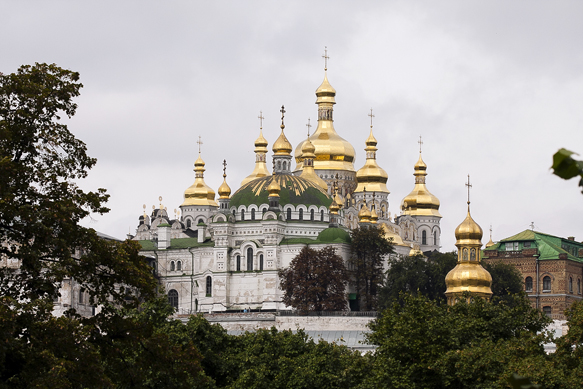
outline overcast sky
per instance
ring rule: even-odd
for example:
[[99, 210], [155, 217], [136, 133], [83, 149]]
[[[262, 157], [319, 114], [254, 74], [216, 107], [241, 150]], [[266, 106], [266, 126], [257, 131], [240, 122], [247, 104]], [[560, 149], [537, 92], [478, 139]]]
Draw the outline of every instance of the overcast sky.
[[206, 163], [205, 182], [217, 190], [222, 181], [222, 160], [227, 159], [227, 180], [234, 192], [254, 167], [253, 141], [258, 137], [260, 110], [264, 116], [264, 135], [271, 148], [279, 133], [280, 106], [286, 106], [286, 135], [294, 147], [305, 138], [307, 119], [316, 122], [315, 90], [323, 80], [323, 47], [329, 48], [328, 79], [337, 92], [334, 120], [336, 131], [357, 149], [356, 170], [365, 164], [364, 143], [369, 133], [369, 109], [375, 110], [374, 130], [378, 143], [377, 161], [389, 173], [390, 211], [398, 214], [401, 200], [414, 188], [413, 166], [418, 159], [418, 136], [423, 136], [423, 157], [428, 166], [427, 188], [441, 200], [442, 251], [455, 250], [454, 228], [466, 218], [466, 175], [471, 174], [471, 209], [473, 218], [483, 227], [485, 244], [492, 224], [494, 241], [528, 229], [532, 221], [538, 231], [583, 240], [583, 198], [575, 180], [564, 181], [551, 174], [552, 155], [562, 146], [583, 154], [583, 1], [295, 1], [291, 2], [265, 1], [0, 1], [0, 72], [12, 73], [22, 64], [45, 62], [80, 72], [83, 85], [77, 115], [67, 123], [71, 131], [88, 145], [89, 154], [99, 162], [82, 185], [85, 189], [106, 188], [110, 194], [111, 213], [85, 221], [85, 225], [120, 238], [135, 230], [144, 203], [150, 213], [160, 195], [171, 216], [183, 201], [183, 191], [193, 183], [198, 136], [202, 137], [202, 157]]

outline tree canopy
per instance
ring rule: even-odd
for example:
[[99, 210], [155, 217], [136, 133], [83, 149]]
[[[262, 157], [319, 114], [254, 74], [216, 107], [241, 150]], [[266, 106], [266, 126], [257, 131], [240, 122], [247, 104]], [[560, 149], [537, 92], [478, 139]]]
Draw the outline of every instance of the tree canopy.
[[284, 292], [282, 301], [287, 305], [304, 312], [311, 311], [341, 311], [347, 309], [346, 286], [348, 279], [346, 268], [342, 258], [335, 251], [334, 247], [328, 246], [320, 250], [315, 250], [305, 246], [297, 256], [293, 259], [288, 268], [279, 271], [280, 287]]
[[351, 280], [354, 284], [355, 289], [358, 295], [358, 301], [362, 302], [365, 310], [371, 311], [377, 308], [377, 296], [380, 286], [383, 281], [384, 261], [388, 255], [394, 253], [393, 244], [385, 238], [383, 230], [375, 225], [360, 227], [351, 230], [351, 256], [349, 261], [351, 273]]
[[572, 158], [572, 155], [577, 154], [564, 148], [562, 148], [553, 155], [553, 163], [551, 167], [553, 169], [553, 173], [563, 179], [568, 180], [577, 176], [581, 177], [579, 181], [578, 185], [583, 188], [583, 161]]

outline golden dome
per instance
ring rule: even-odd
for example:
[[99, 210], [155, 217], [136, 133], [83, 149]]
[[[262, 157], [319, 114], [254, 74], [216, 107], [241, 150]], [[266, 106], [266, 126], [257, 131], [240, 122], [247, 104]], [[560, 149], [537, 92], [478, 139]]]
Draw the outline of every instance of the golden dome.
[[496, 244], [492, 241], [492, 238], [490, 238], [489, 242], [486, 243], [485, 247], [488, 248]]
[[279, 184], [276, 179], [272, 178], [271, 183], [268, 185], [267, 190], [269, 194], [269, 197], [279, 197], [279, 194], [281, 190], [281, 186]]
[[365, 202], [362, 207], [358, 214], [359, 220], [359, 222], [370, 222], [371, 220], [371, 213], [368, 208], [366, 202]]
[[262, 130], [260, 130], [260, 134], [255, 143], [255, 150], [256, 158], [255, 167], [252, 173], [248, 176], [241, 182], [241, 186], [243, 186], [249, 182], [255, 179], [268, 176], [271, 174], [268, 170], [266, 162], [266, 154], [268, 151], [267, 147], [268, 143], [266, 139], [263, 137]]
[[472, 218], [470, 214], [469, 201], [468, 202], [468, 213], [464, 221], [455, 229], [456, 243], [458, 250], [458, 259], [456, 267], [449, 272], [445, 279], [447, 289], [445, 293], [449, 304], [453, 305], [461, 298], [464, 292], [469, 292], [474, 297], [490, 298], [492, 294], [491, 288], [492, 278], [489, 272], [482, 267], [481, 262], [481, 247], [482, 229]]
[[310, 181], [311, 181], [321, 187], [324, 191], [328, 191], [328, 186], [325, 181], [316, 174], [313, 165], [313, 161], [315, 157], [314, 152], [315, 148], [309, 139], [303, 142], [302, 151], [304, 160], [303, 161], [304, 167], [300, 176], [301, 177]]
[[456, 228], [455, 232], [456, 242], [456, 246], [465, 245], [479, 245], [481, 248], [481, 239], [483, 235], [483, 232], [481, 228], [472, 218], [470, 214], [469, 203], [468, 204], [468, 212], [466, 217], [464, 221]]
[[337, 215], [340, 208], [340, 207], [334, 198], [329, 208], [331, 214], [333, 215]]
[[415, 165], [415, 170], [414, 174], [415, 178], [415, 186], [412, 192], [403, 199], [401, 205], [401, 209], [405, 215], [430, 216], [436, 216], [441, 217], [439, 211], [440, 203], [438, 199], [427, 190], [425, 183], [427, 165], [423, 161], [420, 153], [418, 162]]
[[372, 224], [376, 224], [378, 220], [378, 216], [376, 212], [375, 207], [373, 207], [371, 211], [371, 214], [370, 219]]
[[388, 178], [387, 172], [378, 165], [376, 159], [377, 141], [374, 137], [373, 132], [371, 127], [370, 135], [366, 141], [366, 161], [364, 166], [356, 172], [356, 178], [358, 185], [354, 192], [363, 192], [365, 187], [370, 191], [386, 193], [390, 193], [386, 185]]
[[278, 138], [275, 142], [272, 149], [275, 154], [278, 155], [290, 155], [290, 154], [292, 150], [292, 146], [291, 144], [286, 137], [282, 127], [282, 132]]
[[226, 173], [224, 173], [223, 176], [224, 180], [218, 190], [219, 198], [222, 199], [227, 199], [229, 198], [231, 193], [231, 189], [226, 182]]
[[184, 193], [184, 201], [181, 206], [200, 205], [214, 206], [217, 207], [218, 205], [215, 200], [215, 191], [204, 182], [204, 168], [205, 164], [200, 155], [195, 162], [195, 181]]
[[384, 232], [384, 237], [388, 240], [392, 239], [393, 244], [397, 246], [404, 246], [408, 247], [408, 245], [404, 244], [404, 243], [400, 235], [394, 232], [388, 227], [386, 223], [382, 223], [381, 226]]
[[[353, 164], [355, 157], [355, 151], [352, 145], [347, 141], [338, 135], [333, 125], [333, 106], [335, 103], [335, 96], [336, 92], [329, 82], [326, 73], [324, 80], [316, 91], [318, 110], [318, 126], [316, 131], [309, 138], [315, 148], [315, 153], [314, 168], [317, 170], [342, 170], [355, 171]], [[302, 150], [303, 142], [296, 147], [294, 154], [298, 170], [302, 169], [302, 160], [303, 162]]]
[[423, 256], [423, 252], [420, 249], [419, 245], [413, 245], [410, 250], [408, 256], [415, 256], [419, 255]]

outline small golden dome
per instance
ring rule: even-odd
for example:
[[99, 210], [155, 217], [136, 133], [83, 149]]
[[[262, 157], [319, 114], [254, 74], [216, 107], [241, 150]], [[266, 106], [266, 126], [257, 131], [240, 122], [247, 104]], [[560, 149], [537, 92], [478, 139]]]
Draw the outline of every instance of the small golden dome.
[[370, 219], [372, 224], [376, 224], [378, 220], [378, 216], [376, 212], [375, 207], [373, 207], [371, 213]]
[[384, 238], [388, 240], [392, 239], [393, 244], [397, 246], [404, 246], [409, 247], [403, 241], [400, 235], [394, 232], [388, 227], [386, 223], [382, 223], [381, 226], [384, 232]]
[[281, 190], [281, 187], [275, 178], [275, 176], [272, 176], [271, 183], [268, 185], [267, 190], [269, 194], [270, 197], [279, 197], [279, 194]]
[[200, 152], [195, 164], [195, 181], [184, 193], [184, 203], [180, 206], [199, 205], [218, 206], [215, 200], [215, 191], [204, 182], [204, 168], [205, 164], [201, 157]]
[[481, 228], [472, 218], [470, 214], [469, 203], [468, 204], [468, 212], [466, 217], [464, 221], [456, 228], [455, 232], [456, 242], [456, 246], [461, 245], [481, 245], [481, 239], [483, 235], [483, 232]]
[[415, 178], [415, 186], [412, 192], [403, 199], [401, 205], [401, 209], [405, 215], [430, 216], [436, 216], [441, 217], [439, 211], [440, 203], [436, 196], [435, 196], [428, 191], [426, 187], [425, 181], [427, 165], [423, 161], [420, 153], [418, 162], [415, 165], [415, 170], [414, 174]]
[[226, 174], [223, 174], [224, 180], [218, 190], [219, 198], [222, 199], [227, 199], [229, 198], [231, 193], [231, 189], [226, 182]]
[[[262, 151], [266, 152], [268, 151], [267, 148], [268, 143], [266, 139], [264, 137], [262, 133], [262, 130], [260, 130], [260, 134], [258, 138], [256, 139], [254, 144], [256, 148], [255, 152]], [[256, 150], [259, 148], [264, 148], [264, 150]]]
[[331, 214], [336, 215], [337, 215], [340, 208], [340, 207], [334, 198], [329, 208]]
[[496, 244], [492, 241], [492, 238], [490, 238], [489, 242], [486, 243], [485, 247], [488, 248]]
[[255, 179], [268, 176], [270, 173], [267, 168], [266, 161], [266, 154], [268, 151], [267, 147], [268, 143], [266, 139], [263, 137], [262, 130], [260, 130], [260, 134], [255, 143], [255, 150], [256, 158], [255, 167], [252, 173], [248, 176], [241, 182], [241, 186], [243, 186], [249, 182]]
[[[491, 288], [492, 278], [489, 272], [483, 268], [479, 262], [459, 262], [446, 276], [445, 281], [447, 286], [447, 290], [445, 293], [448, 298], [448, 304], [450, 301], [450, 297], [458, 296], [459, 298], [465, 292], [470, 292], [473, 296], [489, 298], [492, 294]], [[451, 301], [451, 303], [455, 303], [455, 301]]]
[[369, 222], [371, 221], [370, 216], [371, 218], [371, 213], [368, 208], [365, 201], [365, 204], [364, 202], [363, 206], [359, 212], [358, 216], [359, 218], [359, 222]]
[[390, 193], [386, 185], [388, 178], [387, 172], [379, 166], [376, 160], [377, 141], [374, 137], [373, 132], [371, 127], [370, 135], [366, 141], [366, 161], [364, 166], [356, 172], [356, 179], [358, 184], [355, 190], [358, 193], [363, 192], [365, 187], [370, 191], [386, 193]]
[[408, 256], [415, 256], [419, 255], [423, 256], [423, 252], [420, 249], [419, 245], [412, 245], [409, 253]]
[[314, 152], [315, 148], [309, 139], [309, 137], [303, 144], [302, 148], [304, 160], [303, 161], [304, 167], [300, 175], [303, 178], [313, 182], [323, 189], [324, 191], [328, 191], [328, 186], [326, 182], [316, 174], [313, 165], [313, 161], [315, 157]]
[[282, 131], [280, 135], [276, 141], [275, 142], [272, 149], [275, 154], [278, 155], [290, 155], [292, 150], [293, 149], [291, 144], [286, 137], [283, 130], [283, 124], [282, 127]]
[[302, 147], [302, 155], [304, 159], [309, 158], [315, 158], [315, 148], [313, 144], [310, 140], [309, 137], [307, 140], [303, 142]]
[[317, 99], [317, 103], [328, 103], [335, 104], [335, 98], [336, 90], [332, 87], [327, 78], [327, 72], [325, 72], [325, 76], [323, 81], [321, 85], [317, 88], [316, 93]]
[[335, 193], [334, 199], [340, 208], [342, 208], [344, 203], [344, 200], [342, 196], [337, 192]]

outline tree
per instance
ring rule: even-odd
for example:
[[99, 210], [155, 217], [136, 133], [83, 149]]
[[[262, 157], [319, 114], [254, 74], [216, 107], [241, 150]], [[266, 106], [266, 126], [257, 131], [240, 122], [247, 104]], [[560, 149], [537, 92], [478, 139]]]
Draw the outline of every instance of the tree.
[[351, 250], [352, 254], [349, 263], [350, 263], [352, 279], [360, 301], [364, 301], [364, 308], [369, 311], [376, 309], [378, 290], [383, 280], [383, 262], [388, 255], [394, 252], [393, 245], [384, 237], [384, 233], [382, 229], [372, 225], [367, 227], [359, 227], [351, 231]]
[[577, 154], [571, 151], [562, 148], [553, 155], [553, 163], [551, 167], [553, 169], [553, 173], [563, 179], [568, 180], [579, 175], [581, 178], [578, 185], [583, 188], [583, 161], [573, 159], [572, 156], [573, 154]]
[[493, 293], [494, 302], [504, 301], [507, 303], [511, 303], [515, 300], [511, 296], [522, 294], [524, 293], [524, 287], [522, 275], [513, 265], [499, 261], [492, 263], [482, 263], [483, 267], [492, 275], [492, 284], [491, 288]]
[[[151, 269], [140, 255], [137, 242], [112, 243], [99, 238], [94, 230], [81, 227], [79, 221], [92, 213], [102, 214], [109, 210], [103, 204], [109, 199], [104, 189], [86, 193], [74, 182], [85, 177], [97, 161], [86, 154], [86, 146], [69, 131], [60, 116], [73, 117], [78, 106], [72, 100], [80, 94], [79, 74], [56, 66], [38, 63], [32, 66], [22, 66], [13, 74], [0, 74], [0, 258], [4, 264], [0, 269], [0, 320], [5, 328], [1, 335], [0, 360], [7, 361], [0, 369], [2, 380], [21, 387], [54, 386], [103, 387], [112, 381], [104, 375], [99, 356], [100, 344], [106, 344], [116, 332], [120, 336], [129, 336], [127, 331], [114, 331], [127, 325], [118, 309], [136, 308], [141, 299], [151, 299], [155, 294], [155, 282]], [[87, 291], [92, 305], [100, 305], [103, 309], [93, 318], [81, 318], [72, 308], [61, 318], [52, 318], [53, 299], [57, 298], [61, 282], [66, 279], [73, 279]], [[82, 256], [73, 255], [77, 249], [82, 249]], [[17, 266], [5, 266], [10, 262]]]
[[284, 291], [283, 302], [287, 305], [304, 312], [311, 311], [337, 311], [346, 310], [347, 305], [345, 290], [348, 279], [347, 272], [342, 258], [337, 255], [333, 247], [328, 246], [320, 250], [315, 250], [305, 246], [302, 250], [292, 261], [287, 269], [280, 270], [278, 274], [281, 280], [280, 288]]
[[394, 257], [389, 259], [385, 279], [379, 293], [379, 307], [382, 309], [390, 307], [396, 301], [402, 301], [403, 293], [414, 294], [412, 295], [420, 294], [425, 296], [432, 300], [445, 300], [444, 294], [446, 290], [445, 279], [448, 272], [456, 266], [457, 262], [457, 254], [454, 252], [443, 253], [433, 252], [426, 258], [421, 255], [402, 257]]
[[370, 325], [372, 332], [368, 337], [369, 341], [379, 346], [373, 356], [371, 373], [363, 388], [492, 388], [505, 386], [513, 372], [531, 378], [534, 383], [545, 382], [545, 387], [561, 387], [560, 384], [548, 385], [552, 382], [563, 382], [561, 373], [550, 364], [551, 358], [545, 353], [543, 345], [551, 340], [549, 333], [544, 330], [550, 320], [539, 311], [531, 307], [527, 300], [519, 296], [514, 304], [494, 304], [479, 298], [469, 303], [463, 301], [451, 306], [420, 296], [405, 295], [402, 304], [395, 303]]

